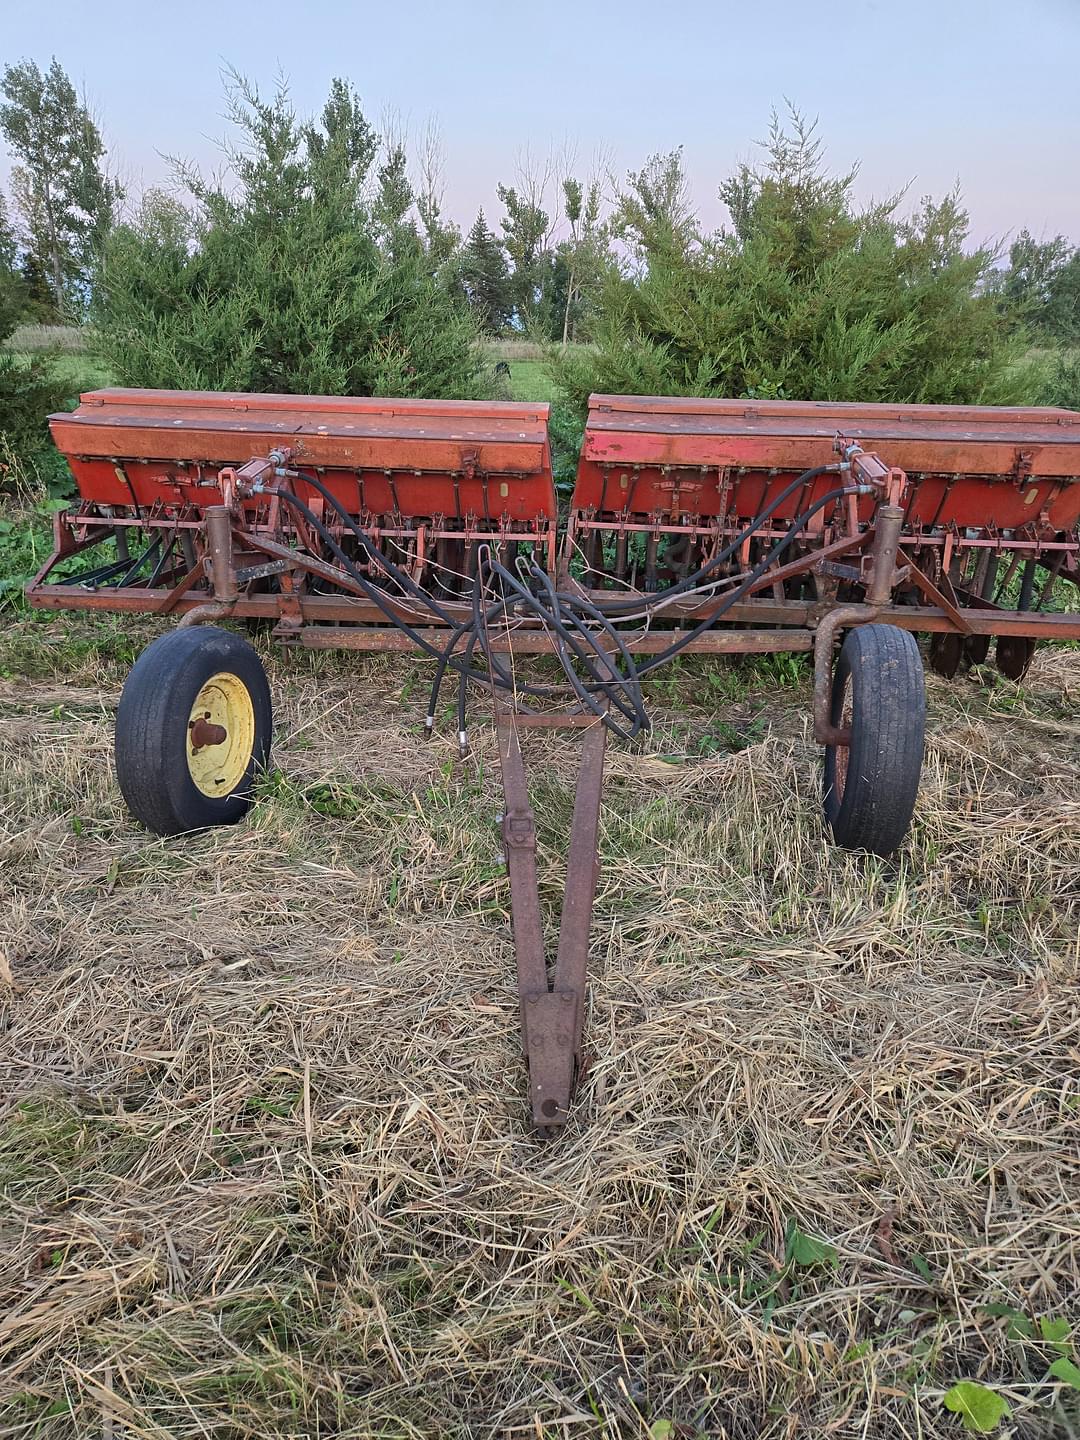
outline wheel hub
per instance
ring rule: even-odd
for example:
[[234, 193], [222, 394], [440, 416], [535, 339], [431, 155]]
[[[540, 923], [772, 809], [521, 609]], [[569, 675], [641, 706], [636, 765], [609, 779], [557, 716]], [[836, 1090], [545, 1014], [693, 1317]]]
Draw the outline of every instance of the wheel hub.
[[227, 732], [223, 726], [214, 724], [201, 715], [195, 720], [189, 723], [190, 740], [193, 754], [205, 746], [222, 744], [228, 739]]
[[204, 683], [194, 701], [188, 719], [186, 742], [186, 756], [189, 773], [196, 787], [205, 795], [212, 797], [227, 797], [240, 783], [248, 769], [254, 747], [255, 721], [253, 705], [246, 687], [238, 676], [220, 671]]

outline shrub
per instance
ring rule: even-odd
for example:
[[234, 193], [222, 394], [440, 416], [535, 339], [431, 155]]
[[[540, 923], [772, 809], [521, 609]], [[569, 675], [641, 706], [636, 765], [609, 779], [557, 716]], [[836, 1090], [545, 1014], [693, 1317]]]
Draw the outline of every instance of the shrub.
[[[34, 457], [48, 446], [47, 415], [65, 406], [65, 387], [54, 378], [48, 358], [39, 356], [24, 357], [0, 349], [0, 433], [4, 436], [11, 451], [24, 457]], [[0, 470], [0, 486], [4, 481], [4, 472]]]
[[1064, 407], [1080, 411], [1080, 350], [1062, 350], [1053, 355], [1039, 366], [1037, 381], [1036, 404]]
[[620, 393], [725, 395], [833, 400], [1003, 403], [1023, 397], [1015, 362], [1018, 342], [1007, 335], [993, 296], [983, 292], [995, 256], [986, 249], [965, 252], [969, 224], [956, 194], [923, 202], [911, 218], [898, 218], [899, 197], [859, 210], [851, 196], [855, 171], [836, 178], [827, 173], [813, 128], [795, 113], [790, 134], [774, 118], [764, 170], [743, 167], [719, 189], [732, 217], [732, 229], [702, 236], [689, 211], [679, 152], [653, 158], [618, 198], [615, 220], [629, 259], [609, 272], [595, 352], [551, 359], [557, 381], [581, 409], [590, 389]]
[[149, 386], [436, 397], [475, 394], [482, 361], [475, 344], [475, 328], [463, 296], [443, 280], [440, 263], [414, 229], [398, 226], [391, 246], [373, 215], [365, 187], [379, 144], [348, 85], [336, 80], [318, 123], [300, 123], [282, 87], [268, 103], [238, 78], [231, 89], [232, 113], [243, 141], [227, 153], [235, 184], [207, 183], [185, 166], [176, 166], [188, 196], [186, 200], [151, 192], [132, 221], [117, 227], [107, 243], [96, 294], [95, 315], [103, 356], [123, 383]]

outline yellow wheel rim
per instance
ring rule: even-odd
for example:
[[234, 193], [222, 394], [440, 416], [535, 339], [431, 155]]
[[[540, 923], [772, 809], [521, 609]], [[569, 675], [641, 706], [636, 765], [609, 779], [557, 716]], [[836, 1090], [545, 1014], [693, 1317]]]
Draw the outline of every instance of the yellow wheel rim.
[[228, 672], [219, 672], [206, 681], [198, 693], [188, 719], [186, 746], [187, 765], [192, 780], [201, 793], [209, 797], [226, 797], [234, 791], [245, 775], [253, 753], [255, 737], [255, 715], [250, 695], [241, 678]]

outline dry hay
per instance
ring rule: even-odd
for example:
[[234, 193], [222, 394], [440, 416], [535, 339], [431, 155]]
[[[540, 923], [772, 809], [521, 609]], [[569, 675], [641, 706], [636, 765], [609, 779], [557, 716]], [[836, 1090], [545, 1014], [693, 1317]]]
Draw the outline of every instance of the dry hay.
[[[941, 1397], [960, 1378], [991, 1384], [1009, 1401], [1016, 1436], [1075, 1435], [1076, 1394], [1047, 1376], [1056, 1352], [1000, 1311], [1078, 1322], [1080, 789], [1077, 778], [1080, 651], [1042, 654], [1026, 685], [933, 682], [930, 748], [914, 837], [893, 865], [838, 852], [823, 837], [805, 690], [727, 681], [728, 705], [691, 703], [677, 686], [661, 694], [647, 751], [613, 750], [606, 785], [585, 1078], [567, 1135], [539, 1144], [525, 1122], [492, 735], [478, 725], [470, 761], [418, 737], [424, 667], [400, 661], [275, 656], [279, 763], [248, 823], [229, 831], [158, 842], [126, 819], [110, 773], [110, 732], [121, 670], [85, 651], [73, 682], [8, 680], [0, 688], [0, 894], [7, 916], [0, 965], [0, 1433], [6, 1436], [304, 1436], [949, 1437], [963, 1432]], [[531, 738], [545, 903], [555, 917], [576, 754], [573, 740]]]

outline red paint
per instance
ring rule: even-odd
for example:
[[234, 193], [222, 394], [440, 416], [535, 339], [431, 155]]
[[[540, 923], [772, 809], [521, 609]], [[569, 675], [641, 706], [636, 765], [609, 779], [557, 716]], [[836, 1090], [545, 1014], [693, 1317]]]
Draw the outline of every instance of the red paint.
[[[721, 513], [748, 520], [773, 495], [801, 471], [837, 460], [832, 444], [839, 433], [908, 473], [909, 487], [901, 498], [907, 512], [905, 530], [928, 525], [1003, 530], [1037, 522], [1041, 532], [1070, 531], [1080, 520], [1080, 413], [1060, 409], [655, 398], [593, 395], [572, 504], [575, 509], [616, 513], [715, 516]], [[825, 476], [805, 495], [796, 495], [776, 513], [784, 520], [836, 483], [836, 476]], [[873, 501], [861, 505], [860, 518], [870, 519]]]
[[548, 405], [110, 389], [84, 394], [76, 411], [49, 417], [54, 440], [68, 460], [83, 498], [104, 504], [203, 508], [221, 502], [217, 473], [287, 444], [297, 469], [313, 468], [351, 512], [419, 518], [438, 515], [461, 519], [530, 521], [557, 513], [547, 434]]

